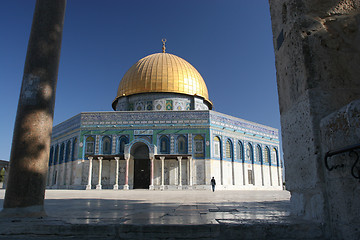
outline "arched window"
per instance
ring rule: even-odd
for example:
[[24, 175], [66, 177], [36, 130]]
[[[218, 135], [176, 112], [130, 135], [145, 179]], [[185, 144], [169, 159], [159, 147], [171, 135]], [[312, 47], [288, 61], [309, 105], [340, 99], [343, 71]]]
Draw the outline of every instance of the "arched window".
[[256, 148], [256, 159], [258, 163], [259, 161], [262, 165], [263, 162], [262, 155], [262, 150], [260, 145], [257, 145]]
[[214, 157], [216, 158], [220, 158], [221, 156], [221, 147], [220, 138], [216, 136], [215, 136], [213, 140], [214, 148]]
[[265, 147], [264, 159], [264, 163], [269, 164], [270, 162], [270, 151], [268, 147]]
[[102, 153], [105, 154], [111, 154], [111, 138], [107, 136], [106, 136], [102, 138]]
[[252, 163], [253, 163], [253, 148], [251, 144], [252, 143], [248, 143], [246, 150], [246, 160]]
[[124, 154], [125, 149], [125, 145], [129, 143], [129, 141], [128, 137], [124, 136], [121, 136], [119, 142], [119, 152], [120, 154]]
[[193, 155], [197, 158], [201, 158], [204, 157], [204, 137], [200, 135], [196, 135], [194, 138], [194, 145], [195, 147], [194, 151], [195, 155]]
[[78, 148], [77, 139], [76, 137], [73, 141], [72, 150], [73, 148], [71, 160], [73, 161], [76, 160], [76, 157], [78, 153]]
[[51, 147], [50, 151], [49, 162], [49, 166], [53, 165], [53, 161], [54, 151], [54, 147]]
[[271, 164], [274, 166], [279, 166], [279, 162], [277, 149], [275, 148], [273, 148], [272, 151]]
[[278, 152], [276, 148], [274, 147], [271, 152], [272, 158], [271, 156], [271, 161], [272, 165], [277, 166], [277, 181], [279, 187], [281, 184], [281, 180], [280, 167], [282, 167], [280, 162]]
[[54, 164], [55, 165], [57, 165], [59, 162], [59, 145], [56, 145], [55, 151]]
[[241, 141], [238, 142], [237, 151], [237, 158], [242, 162], [244, 159], [244, 150], [243, 145]]
[[177, 138], [177, 143], [178, 153], [181, 154], [186, 154], [187, 152], [187, 143], [186, 138], [182, 135]]
[[231, 159], [232, 159], [233, 154], [232, 143], [230, 139], [229, 138], [226, 142], [226, 158]]
[[66, 144], [65, 155], [65, 162], [68, 162], [70, 159], [70, 153], [71, 143], [69, 140]]
[[94, 154], [95, 150], [94, 152], [95, 148], [95, 141], [93, 137], [90, 136], [86, 138], [85, 149], [85, 154]]
[[64, 143], [62, 143], [60, 149], [59, 164], [63, 163], [64, 157], [64, 150], [65, 146]]
[[161, 137], [160, 138], [160, 153], [170, 153], [170, 142], [168, 137], [167, 136], [163, 136]]

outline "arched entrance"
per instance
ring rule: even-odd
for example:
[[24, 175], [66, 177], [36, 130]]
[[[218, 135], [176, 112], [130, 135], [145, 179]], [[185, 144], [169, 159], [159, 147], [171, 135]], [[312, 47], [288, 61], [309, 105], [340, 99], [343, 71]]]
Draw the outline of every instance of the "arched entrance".
[[136, 189], [149, 189], [150, 181], [150, 167], [149, 150], [146, 144], [140, 142], [135, 144], [134, 145], [131, 150], [131, 154], [134, 160], [134, 183], [133, 188]]

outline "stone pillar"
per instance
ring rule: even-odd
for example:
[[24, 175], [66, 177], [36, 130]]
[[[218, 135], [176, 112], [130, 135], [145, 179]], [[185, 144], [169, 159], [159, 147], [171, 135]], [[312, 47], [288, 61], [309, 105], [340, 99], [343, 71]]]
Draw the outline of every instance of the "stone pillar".
[[115, 183], [113, 187], [114, 190], [118, 190], [118, 186], [119, 170], [119, 157], [115, 157], [116, 165], [115, 179]]
[[98, 179], [98, 184], [96, 185], [96, 189], [101, 190], [102, 188], [101, 182], [102, 174], [102, 161], [103, 157], [98, 157], [99, 163]]
[[164, 190], [164, 163], [165, 157], [160, 157], [161, 163], [161, 183], [160, 190]]
[[89, 161], [89, 165], [88, 176], [88, 183], [86, 187], [86, 190], [90, 190], [91, 189], [92, 173], [92, 163], [93, 157], [88, 157]]
[[125, 158], [126, 162], [125, 173], [125, 181], [124, 190], [129, 190], [129, 185], [128, 181], [129, 175], [129, 164], [130, 156], [126, 156]]
[[152, 157], [151, 156], [150, 161], [150, 184], [149, 188], [150, 190], [154, 190], [154, 159], [156, 158]]
[[181, 157], [177, 157], [178, 161], [179, 168], [177, 169], [179, 169], [178, 180], [178, 189], [182, 189], [182, 165], [181, 167], [182, 163], [182, 157], [180, 156]]
[[193, 182], [193, 160], [191, 156], [188, 156], [189, 166], [189, 184], [192, 188]]
[[[324, 165], [325, 152], [338, 148], [346, 147], [343, 145], [359, 143], [360, 137], [356, 132], [351, 130], [352, 109], [350, 103], [359, 99], [360, 93], [359, 77], [360, 73], [360, 51], [359, 47], [360, 35], [360, 2], [356, 0], [334, 0], [330, 1], [316, 0], [290, 0], [284, 1], [270, 0], [270, 7], [277, 74], [282, 135], [286, 180], [286, 187], [291, 193], [291, 210], [294, 215], [324, 223], [332, 239], [357, 239], [360, 234], [360, 220], [358, 216], [359, 204], [359, 184], [357, 180], [344, 177], [336, 179], [331, 179], [334, 173], [329, 174]], [[354, 134], [350, 137], [340, 134], [341, 131]], [[336, 122], [332, 112], [339, 117]], [[339, 111], [343, 106], [345, 111]], [[350, 138], [354, 142], [347, 142]]]
[[52, 1], [46, 1], [38, 0], [35, 7], [32, 27], [28, 45], [23, 77], [18, 106], [14, 130], [10, 162], [10, 169], [7, 188], [4, 201], [3, 215], [8, 215], [41, 216], [45, 215], [43, 206], [45, 193], [52, 128], [56, 87], [62, 37], [66, 0]]

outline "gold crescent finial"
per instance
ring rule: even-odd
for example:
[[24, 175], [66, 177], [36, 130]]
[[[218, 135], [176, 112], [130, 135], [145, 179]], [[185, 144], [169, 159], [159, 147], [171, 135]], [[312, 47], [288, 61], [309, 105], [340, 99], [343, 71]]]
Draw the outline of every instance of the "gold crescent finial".
[[165, 48], [166, 39], [164, 37], [162, 40], [163, 45], [162, 50], [163, 53], [165, 53], [166, 46]]

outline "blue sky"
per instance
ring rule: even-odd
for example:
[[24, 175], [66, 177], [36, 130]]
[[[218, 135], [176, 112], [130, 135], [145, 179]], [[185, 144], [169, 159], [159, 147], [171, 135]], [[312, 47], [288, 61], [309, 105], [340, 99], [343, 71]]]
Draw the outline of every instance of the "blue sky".
[[[54, 121], [55, 125], [81, 112], [92, 111], [112, 111], [111, 104], [116, 95], [118, 85], [125, 72], [138, 60], [152, 53], [161, 52], [163, 38], [167, 39], [167, 52], [174, 54], [186, 60], [198, 70], [206, 82], [210, 98], [214, 105], [214, 110], [220, 112], [280, 129], [280, 120], [276, 82], [276, 76], [270, 17], [268, 1], [210, 0], [170, 0], [166, 1], [154, 0], [71, 0], [67, 2], [57, 89]], [[0, 124], [0, 159], [6, 160], [10, 159], [11, 142], [27, 47], [31, 26], [35, 0], [0, 1], [0, 109], [1, 113]]]

